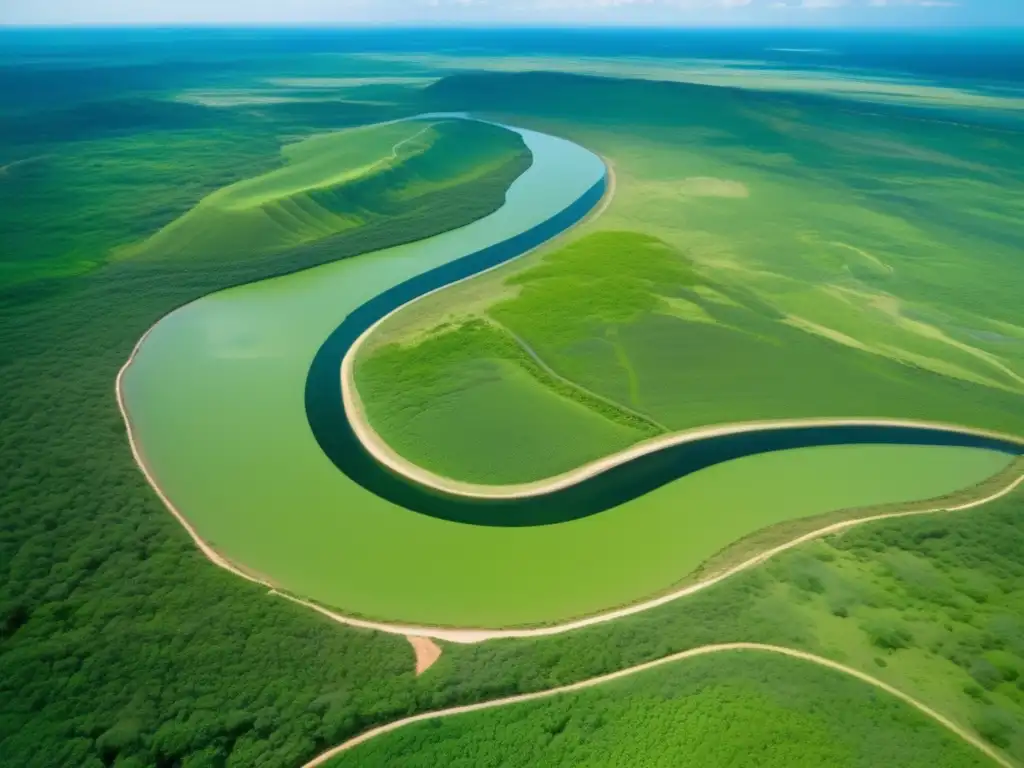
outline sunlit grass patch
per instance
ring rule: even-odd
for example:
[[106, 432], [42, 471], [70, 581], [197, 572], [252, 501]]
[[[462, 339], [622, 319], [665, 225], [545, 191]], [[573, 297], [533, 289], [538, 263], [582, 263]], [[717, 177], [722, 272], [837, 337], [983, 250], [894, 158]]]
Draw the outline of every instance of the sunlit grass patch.
[[230, 254], [272, 252], [374, 227], [378, 230], [360, 246], [368, 250], [421, 236], [423, 218], [453, 219], [471, 200], [458, 186], [496, 174], [503, 177], [523, 168], [522, 159], [528, 154], [517, 136], [494, 126], [459, 120], [387, 123], [326, 134], [285, 146], [281, 152], [284, 165], [270, 172], [225, 187], [204, 198], [196, 207], [140, 244], [122, 252], [126, 259], [168, 259], [225, 258]]

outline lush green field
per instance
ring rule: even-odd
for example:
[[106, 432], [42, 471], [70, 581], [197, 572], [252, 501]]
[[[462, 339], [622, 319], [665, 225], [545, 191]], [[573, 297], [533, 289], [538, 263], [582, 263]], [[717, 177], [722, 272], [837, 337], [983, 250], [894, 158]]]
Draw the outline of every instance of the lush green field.
[[[142, 42], [118, 48], [115, 60], [104, 30], [94, 45], [31, 49], [22, 64], [8, 44], [0, 45], [3, 139], [0, 143], [0, 286], [0, 573], [0, 763], [21, 766], [293, 766], [364, 729], [415, 712], [578, 680], [702, 643], [741, 639], [786, 643], [823, 650], [809, 618], [797, 608], [808, 591], [797, 567], [759, 571], [649, 614], [556, 638], [446, 648], [443, 658], [424, 678], [413, 677], [411, 652], [403, 639], [334, 625], [209, 565], [155, 497], [133, 463], [111, 389], [114, 377], [140, 335], [169, 310], [213, 291], [330, 260], [333, 253], [303, 248], [265, 257], [182, 263], [130, 260], [111, 263], [115, 250], [144, 240], [226, 185], [279, 168], [281, 147], [311, 134], [418, 113], [419, 94], [392, 82], [319, 89], [315, 102], [291, 90], [283, 102], [265, 79], [281, 76], [391, 78], [409, 75], [405, 68], [327, 53], [311, 55], [252, 30], [237, 39], [212, 32], [132, 31]], [[989, 627], [996, 641], [1009, 646], [1018, 634], [995, 631], [1021, 622], [1013, 565], [1020, 562], [1020, 500], [950, 518], [943, 537], [898, 524], [887, 535], [906, 531], [925, 548], [941, 541], [964, 574], [984, 573], [992, 551], [1004, 551], [1003, 602], [990, 601]], [[967, 645], [941, 693], [976, 718], [1009, 704], [985, 690], [990, 703], [964, 692], [975, 647]], [[210, 90], [238, 104], [163, 118], [167, 103]], [[865, 572], [880, 565], [887, 543], [864, 551]], [[373, 589], [382, 573], [363, 570], [357, 578]], [[895, 668], [870, 661], [873, 675], [889, 674]], [[389, 103], [355, 102], [357, 92]], [[379, 563], [397, 562], [392, 553], [382, 554]], [[331, 563], [343, 557], [329, 545]]]
[[760, 652], [731, 652], [686, 660], [587, 690], [545, 700], [414, 724], [347, 751], [327, 764], [335, 768], [403, 765], [412, 768], [442, 765], [459, 768], [487, 765], [518, 766], [663, 766], [698, 765], [709, 768], [752, 764], [769, 767], [827, 766], [872, 768], [880, 765], [956, 767], [992, 765], [991, 759], [910, 706], [845, 675], [798, 660]]
[[[435, 433], [419, 429], [416, 462], [459, 479], [495, 482], [541, 478], [589, 460], [589, 448], [569, 434], [554, 435], [548, 464], [534, 461], [496, 477], [479, 471], [492, 458], [449, 449], [472, 439], [504, 461], [500, 423], [490, 422], [490, 440], [481, 435], [479, 384], [440, 358], [432, 363], [417, 348], [482, 318], [497, 321], [567, 383], [620, 404], [671, 430], [735, 421], [816, 416], [904, 417], [954, 422], [1014, 433], [1024, 432], [1024, 318], [1014, 254], [1024, 235], [1012, 190], [1024, 191], [1024, 146], [1016, 133], [894, 115], [885, 122], [824, 101], [738, 96], [733, 92], [667, 83], [618, 82], [537, 74], [504, 77], [500, 103], [472, 77], [452, 78], [427, 89], [445, 105], [496, 109], [580, 142], [610, 159], [618, 180], [613, 204], [571, 243], [554, 246], [497, 271], [431, 296], [383, 325], [362, 357], [360, 377], [373, 425], [399, 449], [412, 412], [400, 405], [416, 400]], [[381, 373], [416, 365], [424, 385], [389, 383]], [[448, 391], [466, 402], [454, 419], [440, 416]], [[551, 434], [542, 419], [535, 419], [538, 438]], [[373, 356], [388, 360], [374, 377]], [[440, 378], [447, 384], [433, 391], [428, 383]]]
[[496, 208], [509, 184], [530, 164], [529, 154], [518, 135], [484, 123], [448, 119], [436, 121], [406, 121], [381, 124], [320, 135], [282, 147], [284, 167], [225, 187], [202, 199], [194, 208], [137, 246], [124, 250], [123, 257], [145, 259], [221, 259], [280, 251], [328, 238], [335, 258], [362, 253], [422, 238], [475, 220]]
[[788, 584], [776, 592], [794, 601], [801, 622], [807, 621], [828, 655], [869, 671], [905, 691], [912, 691], [943, 711], [972, 726], [988, 740], [1020, 758], [1024, 753], [1024, 591], [1020, 501], [1015, 508], [1004, 501], [976, 514], [953, 519], [924, 519], [874, 526], [803, 549], [769, 571]]
[[496, 325], [475, 320], [406, 348], [394, 345], [368, 356], [357, 365], [356, 382], [370, 423], [390, 446], [410, 461], [445, 475], [479, 482], [512, 483], [551, 475], [574, 468], [582, 460], [596, 460], [638, 440], [659, 434], [661, 430], [612, 404], [553, 376], [538, 365], [508, 333]]
[[[337, 253], [305, 247], [259, 257], [196, 258], [184, 268], [180, 262], [114, 258], [185, 214], [216, 189], [279, 167], [282, 147], [313, 134], [420, 112], [414, 94], [371, 107], [336, 97], [326, 104], [265, 104], [259, 110], [198, 108], [173, 101], [181, 83], [224, 78], [221, 59], [182, 67], [173, 51], [168, 65], [136, 46], [122, 62], [90, 49], [76, 67], [6, 66], [0, 72], [9, 99], [0, 111], [0, 354], [0, 565], [0, 763], [24, 766], [147, 766], [166, 763], [294, 766], [342, 733], [417, 705], [407, 642], [399, 638], [344, 630], [209, 565], [148, 487], [132, 460], [112, 391], [113, 377], [146, 327], [177, 306], [221, 288], [332, 260]], [[232, 64], [232, 78], [243, 81], [266, 63], [266, 50], [245, 53]], [[349, 689], [352, 714], [333, 721], [319, 699]], [[472, 204], [497, 207], [515, 172], [490, 191], [478, 189]]]

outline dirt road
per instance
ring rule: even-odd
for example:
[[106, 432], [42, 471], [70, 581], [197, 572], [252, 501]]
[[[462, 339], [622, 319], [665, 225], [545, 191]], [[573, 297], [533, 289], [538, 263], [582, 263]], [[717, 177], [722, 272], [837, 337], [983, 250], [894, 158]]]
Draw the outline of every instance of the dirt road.
[[315, 768], [323, 765], [339, 754], [377, 737], [414, 723], [516, 704], [576, 692], [646, 671], [666, 664], [716, 653], [741, 651], [775, 653], [806, 661], [846, 674], [898, 698], [934, 720], [985, 754], [1004, 768], [1015, 768], [1013, 764], [977, 736], [929, 707], [890, 685], [855, 669], [831, 660], [808, 653], [784, 647], [751, 643], [729, 643], [698, 647], [653, 661], [576, 683], [546, 690], [430, 712], [401, 719], [367, 731], [323, 753], [307, 763], [303, 768]]

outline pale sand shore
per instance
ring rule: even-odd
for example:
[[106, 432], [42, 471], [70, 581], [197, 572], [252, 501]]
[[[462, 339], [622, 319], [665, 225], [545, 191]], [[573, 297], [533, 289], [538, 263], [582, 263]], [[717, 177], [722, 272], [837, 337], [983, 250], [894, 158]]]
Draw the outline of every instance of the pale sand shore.
[[311, 609], [336, 622], [352, 627], [411, 637], [421, 637], [460, 643], [477, 643], [492, 639], [549, 636], [587, 627], [640, 613], [698, 592], [766, 561], [776, 555], [806, 542], [869, 522], [946, 511], [960, 511], [980, 506], [1009, 494], [1024, 482], [1024, 473], [1004, 487], [984, 497], [957, 505], [882, 514], [831, 524], [764, 551], [712, 577], [671, 592], [621, 608], [573, 621], [543, 627], [516, 629], [458, 628], [420, 626], [368, 620], [342, 614], [312, 602], [280, 591], [268, 579], [245, 570], [222, 555], [201, 538], [194, 527], [164, 492], [147, 466], [140, 451], [124, 401], [122, 386], [123, 376], [149, 332], [140, 339], [116, 377], [115, 390], [118, 407], [126, 426], [131, 451], [138, 467], [166, 508], [182, 526], [205, 557], [214, 564], [244, 579], [267, 587], [271, 593]]
[[527, 483], [500, 485], [476, 484], [457, 480], [434, 473], [407, 460], [390, 447], [368, 422], [363, 406], [352, 380], [352, 364], [350, 355], [346, 355], [342, 365], [343, 399], [354, 431], [360, 441], [376, 460], [396, 473], [422, 485], [454, 495], [480, 499], [506, 499], [538, 497], [573, 486], [613, 468], [628, 463], [633, 460], [675, 446], [720, 436], [784, 430], [800, 427], [859, 426], [929, 428], [957, 434], [992, 438], [1024, 446], [1024, 439], [1014, 435], [941, 422], [886, 418], [816, 418], [772, 420], [713, 425], [660, 436], [640, 442], [628, 448], [555, 476]]

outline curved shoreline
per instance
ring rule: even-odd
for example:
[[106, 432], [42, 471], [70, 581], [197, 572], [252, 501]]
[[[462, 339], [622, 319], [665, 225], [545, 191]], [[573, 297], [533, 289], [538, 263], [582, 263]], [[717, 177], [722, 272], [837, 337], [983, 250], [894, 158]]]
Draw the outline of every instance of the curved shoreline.
[[[284, 597], [347, 625], [414, 637], [435, 638], [464, 643], [478, 642], [499, 637], [525, 637], [556, 634], [641, 612], [708, 587], [742, 571], [760, 564], [774, 555], [812, 539], [871, 521], [937, 512], [969, 509], [1009, 494], [1024, 481], [1024, 475], [985, 497], [955, 506], [882, 514], [830, 525], [763, 552], [713, 578], [658, 598], [584, 619], [555, 626], [521, 630], [450, 630], [442, 628], [406, 627], [380, 622], [365, 621], [335, 613], [308, 601], [278, 592], [272, 582], [223, 556], [204, 540], [182, 512], [175, 507], [146, 465], [125, 401], [123, 390], [123, 379], [143, 344], [157, 324], [181, 307], [166, 313], [139, 338], [115, 379], [115, 396], [126, 430], [133, 458], [162, 503], [187, 532], [203, 555], [215, 565]], [[572, 692], [686, 658], [731, 650], [774, 652], [820, 664], [855, 677], [899, 698], [935, 720], [1004, 766], [1013, 766], [982, 741], [934, 710], [886, 683], [850, 667], [794, 649], [751, 643], [730, 643], [696, 648], [605, 675], [553, 689], [413, 716], [373, 729], [326, 752], [307, 764], [313, 766], [321, 765], [338, 753], [377, 736], [415, 722]], [[999, 434], [967, 430], [970, 434], [990, 436]], [[1013, 443], [1024, 445], [1024, 440], [1011, 436]]]
[[203, 555], [213, 564], [247, 581], [266, 587], [270, 593], [312, 610], [337, 623], [356, 628], [409, 637], [420, 637], [463, 644], [473, 644], [495, 639], [526, 638], [555, 635], [607, 622], [646, 611], [698, 592], [763, 563], [775, 556], [804, 543], [863, 524], [882, 520], [972, 509], [1008, 495], [1024, 482], [1024, 473], [1004, 487], [984, 497], [953, 506], [940, 506], [923, 509], [872, 515], [827, 525], [765, 550], [722, 572], [666, 594], [576, 620], [540, 627], [513, 629], [491, 628], [461, 628], [395, 623], [365, 619], [347, 615], [282, 591], [268, 579], [250, 572], [222, 555], [202, 538], [184, 514], [173, 504], [150, 471], [139, 448], [125, 403], [122, 387], [123, 376], [152, 329], [151, 327], [135, 344], [129, 357], [119, 370], [115, 380], [115, 395], [118, 408], [125, 425], [130, 448], [137, 467], [167, 510], [181, 525]]
[[[265, 576], [227, 558], [204, 540], [182, 511], [177, 508], [161, 487], [147, 465], [128, 411], [123, 390], [123, 379], [145, 341], [156, 326], [170, 315], [188, 306], [190, 302], [172, 310], [155, 322], [139, 339], [115, 378], [115, 394], [119, 410], [126, 427], [129, 443], [135, 462], [165, 507], [182, 526], [204, 556], [216, 565], [238, 576], [267, 588], [272, 592], [312, 609], [333, 620], [346, 625], [394, 634], [418, 636], [463, 643], [473, 643], [495, 638], [526, 637], [556, 634], [634, 614], [659, 606], [703, 589], [762, 562], [779, 553], [807, 541], [868, 521], [941, 511], [948, 507], [938, 506], [927, 509], [875, 515], [825, 526], [763, 551], [715, 576], [653, 598], [642, 600], [620, 608], [591, 615], [577, 620], [545, 626], [514, 629], [488, 628], [461, 628], [400, 624], [348, 616], [307, 600], [279, 591], [279, 586]], [[956, 506], [948, 509], [965, 509], [979, 505], [1009, 493], [1024, 480], [1024, 475], [1006, 487], [981, 499]], [[602, 201], [586, 218], [594, 216], [608, 204], [607, 187]], [[340, 379], [335, 368], [334, 380], [340, 385]], [[612, 172], [611, 166], [606, 163], [606, 170]], [[614, 185], [614, 172], [609, 175]]]
[[644, 440], [618, 452], [549, 478], [519, 484], [489, 485], [456, 480], [430, 471], [402, 457], [369, 424], [360, 398], [352, 380], [352, 361], [347, 355], [342, 370], [346, 411], [354, 416], [353, 429], [365, 447], [377, 460], [402, 477], [437, 491], [472, 499], [525, 499], [542, 496], [580, 484], [589, 479], [642, 457], [654, 454], [672, 447], [696, 443], [710, 438], [787, 431], [802, 428], [856, 427], [889, 428], [929, 431], [939, 434], [973, 437], [1019, 447], [1019, 453], [1024, 453], [1024, 439], [1007, 433], [1001, 433], [949, 423], [890, 418], [800, 418], [731, 423], [694, 428]]
[[659, 607], [704, 590], [767, 561], [777, 555], [802, 544], [870, 522], [946, 512], [962, 511], [981, 506], [1009, 494], [1024, 483], [1023, 473], [1005, 486], [983, 497], [952, 506], [943, 505], [921, 509], [878, 514], [829, 524], [762, 551], [739, 563], [712, 576], [664, 594], [622, 607], [565, 622], [545, 626], [516, 628], [463, 628], [393, 623], [352, 617], [272, 588], [273, 592], [293, 602], [304, 605], [333, 620], [350, 626], [406, 636], [421, 636], [443, 641], [465, 644], [473, 644], [497, 639], [533, 638], [560, 634], [612, 621]]
[[[975, 446], [1024, 456], [1024, 437], [951, 423], [897, 418], [852, 417], [781, 419], [708, 425], [660, 435], [562, 473], [539, 480], [515, 484], [495, 485], [460, 481], [431, 471], [404, 458], [370, 425], [355, 379], [355, 361], [360, 349], [372, 333], [390, 317], [429, 296], [493, 270], [563, 236], [569, 230], [600, 215], [611, 202], [617, 184], [613, 165], [604, 157], [606, 180], [603, 197], [587, 215], [551, 238], [515, 256], [423, 292], [390, 309], [364, 328], [341, 353], [338, 377], [342, 408], [325, 418], [315, 417], [309, 403], [313, 380], [319, 374], [312, 366], [307, 381], [307, 415], [323, 450], [341, 471], [374, 493], [408, 509], [452, 522], [513, 527], [559, 523], [587, 516], [622, 503], [684, 475], [726, 460], [784, 448], [891, 441], [902, 444]], [[598, 494], [605, 501], [594, 503], [593, 493], [579, 493], [554, 501], [552, 494], [569, 491], [618, 469], [618, 483], [634, 485], [633, 492], [625, 496], [608, 493], [609, 477]], [[678, 452], [680, 470], [675, 475], [663, 467], [636, 471], [639, 480], [622, 476], [643, 459], [667, 461], [673, 456], [653, 457], [673, 449]], [[703, 441], [719, 441], [708, 449], [717, 455], [704, 463], [695, 455]], [[505, 503], [498, 515], [491, 506], [482, 514], [463, 502]], [[748, 435], [754, 445], [747, 451], [737, 449], [736, 441]], [[349, 432], [370, 461], [345, 444], [349, 439]], [[838, 440], [826, 433], [847, 429], [850, 440]], [[532, 499], [549, 502], [546, 510], [521, 503]], [[786, 434], [806, 442], [782, 446]], [[330, 437], [331, 421], [339, 434]], [[405, 487], [396, 487], [395, 476], [404, 482]], [[870, 430], [876, 439], [861, 439]], [[550, 509], [560, 502], [562, 510]]]
[[304, 764], [302, 768], [318, 768], [338, 755], [374, 738], [415, 723], [538, 700], [580, 691], [679, 661], [724, 652], [740, 651], [774, 653], [815, 664], [852, 677], [894, 696], [935, 721], [983, 753], [1004, 768], [1015, 768], [1013, 764], [981, 739], [930, 707], [890, 684], [851, 667], [814, 654], [781, 646], [746, 642], [736, 642], [701, 646], [593, 678], [554, 688], [466, 705], [457, 706], [407, 717], [373, 728], [326, 751]]

